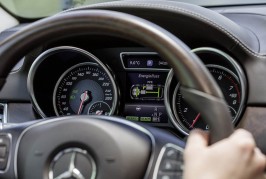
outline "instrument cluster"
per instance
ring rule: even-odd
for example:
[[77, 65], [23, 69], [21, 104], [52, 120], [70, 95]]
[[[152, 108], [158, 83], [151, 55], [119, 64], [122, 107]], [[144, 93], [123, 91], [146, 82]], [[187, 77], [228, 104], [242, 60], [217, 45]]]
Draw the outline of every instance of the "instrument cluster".
[[[32, 65], [28, 77], [28, 87], [35, 110], [41, 117], [45, 117], [75, 115], [115, 115], [123, 117], [128, 120], [146, 123], [152, 126], [176, 128], [182, 134], [187, 135], [192, 128], [199, 128], [207, 130], [210, 128], [201, 119], [201, 115], [185, 102], [186, 101], [178, 89], [181, 85], [168, 65], [157, 53], [144, 50], [140, 51], [129, 49], [116, 49], [112, 55], [105, 55], [104, 52], [95, 54], [76, 47], [62, 46], [48, 49], [39, 56]], [[191, 50], [200, 57], [220, 87], [223, 93], [232, 117], [232, 123], [236, 123], [242, 114], [246, 98], [246, 81], [244, 73], [238, 63], [230, 56], [224, 52], [218, 49], [207, 47]]]

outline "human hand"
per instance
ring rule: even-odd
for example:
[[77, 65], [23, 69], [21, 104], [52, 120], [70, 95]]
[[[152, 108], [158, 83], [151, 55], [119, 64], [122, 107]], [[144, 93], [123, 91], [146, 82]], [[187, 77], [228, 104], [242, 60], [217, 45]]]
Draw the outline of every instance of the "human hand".
[[186, 148], [184, 154], [185, 169], [184, 170], [184, 179], [264, 179], [264, 170], [266, 166], [266, 158], [256, 146], [255, 142], [251, 134], [243, 129], [239, 129], [234, 132], [230, 137], [222, 140], [210, 146], [208, 146], [209, 137], [208, 133], [198, 130], [192, 131], [188, 139]]

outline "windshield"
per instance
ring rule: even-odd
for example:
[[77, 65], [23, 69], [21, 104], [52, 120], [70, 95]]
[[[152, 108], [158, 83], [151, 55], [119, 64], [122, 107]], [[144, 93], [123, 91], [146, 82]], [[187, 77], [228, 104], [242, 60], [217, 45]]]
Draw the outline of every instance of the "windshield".
[[[7, 9], [9, 11], [15, 15], [18, 16], [26, 18], [39, 18], [49, 16], [67, 9], [75, 7], [97, 3], [104, 2], [113, 1], [115, 0], [0, 0], [1, 5]], [[174, 1], [185, 2], [203, 6], [218, 6], [233, 5], [256, 4], [265, 4], [266, 0], [221, 0], [217, 1], [213, 0], [176, 0]], [[143, 0], [144, 3], [145, 0]]]

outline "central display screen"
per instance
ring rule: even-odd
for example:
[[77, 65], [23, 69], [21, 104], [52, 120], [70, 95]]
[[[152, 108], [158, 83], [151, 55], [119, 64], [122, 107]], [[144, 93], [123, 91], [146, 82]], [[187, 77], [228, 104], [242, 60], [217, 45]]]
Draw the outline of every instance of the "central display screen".
[[159, 123], [167, 123], [168, 119], [166, 111], [163, 100], [164, 98], [164, 87], [167, 75], [167, 72], [128, 72], [126, 80], [126, 92], [127, 90], [125, 108], [124, 112], [124, 116], [129, 120], [144, 122]]
[[127, 89], [130, 93], [130, 95], [128, 95], [128, 101], [137, 101], [141, 100], [142, 101], [149, 100], [153, 100], [158, 101], [163, 100], [163, 98], [164, 84], [166, 79], [167, 73], [157, 73], [152, 72], [150, 73], [145, 72], [141, 73], [128, 73], [127, 76]]

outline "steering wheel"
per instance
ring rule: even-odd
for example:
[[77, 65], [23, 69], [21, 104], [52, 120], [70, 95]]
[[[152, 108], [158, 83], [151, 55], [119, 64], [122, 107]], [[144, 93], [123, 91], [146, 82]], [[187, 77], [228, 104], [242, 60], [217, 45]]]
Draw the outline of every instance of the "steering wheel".
[[[41, 178], [75, 178], [79, 179], [88, 178], [114, 178], [118, 179], [157, 178], [164, 176], [178, 177], [182, 175], [182, 154], [185, 143], [172, 134], [158, 129], [124, 120], [117, 117], [105, 116], [68, 116], [66, 117], [59, 117], [6, 126], [1, 130], [0, 139], [0, 156], [2, 150], [1, 146], [5, 146], [6, 150], [5, 160], [0, 160], [0, 168], [4, 171], [0, 173], [0, 178], [18, 178], [22, 179]], [[61, 14], [38, 21], [17, 33], [0, 44], [0, 87], [4, 85], [7, 76], [12, 68], [22, 57], [35, 47], [51, 39], [55, 39], [84, 34], [91, 35], [98, 34], [115, 36], [131, 40], [152, 48], [164, 59], [168, 62], [175, 74], [182, 84], [181, 91], [188, 103], [201, 113], [205, 122], [210, 125], [211, 144], [229, 136], [233, 132], [233, 127], [230, 121], [230, 115], [222, 94], [216, 83], [206, 68], [196, 55], [194, 55], [186, 45], [176, 37], [159, 26], [138, 17], [123, 13], [104, 10], [90, 10], [88, 11], [75, 11]]]

